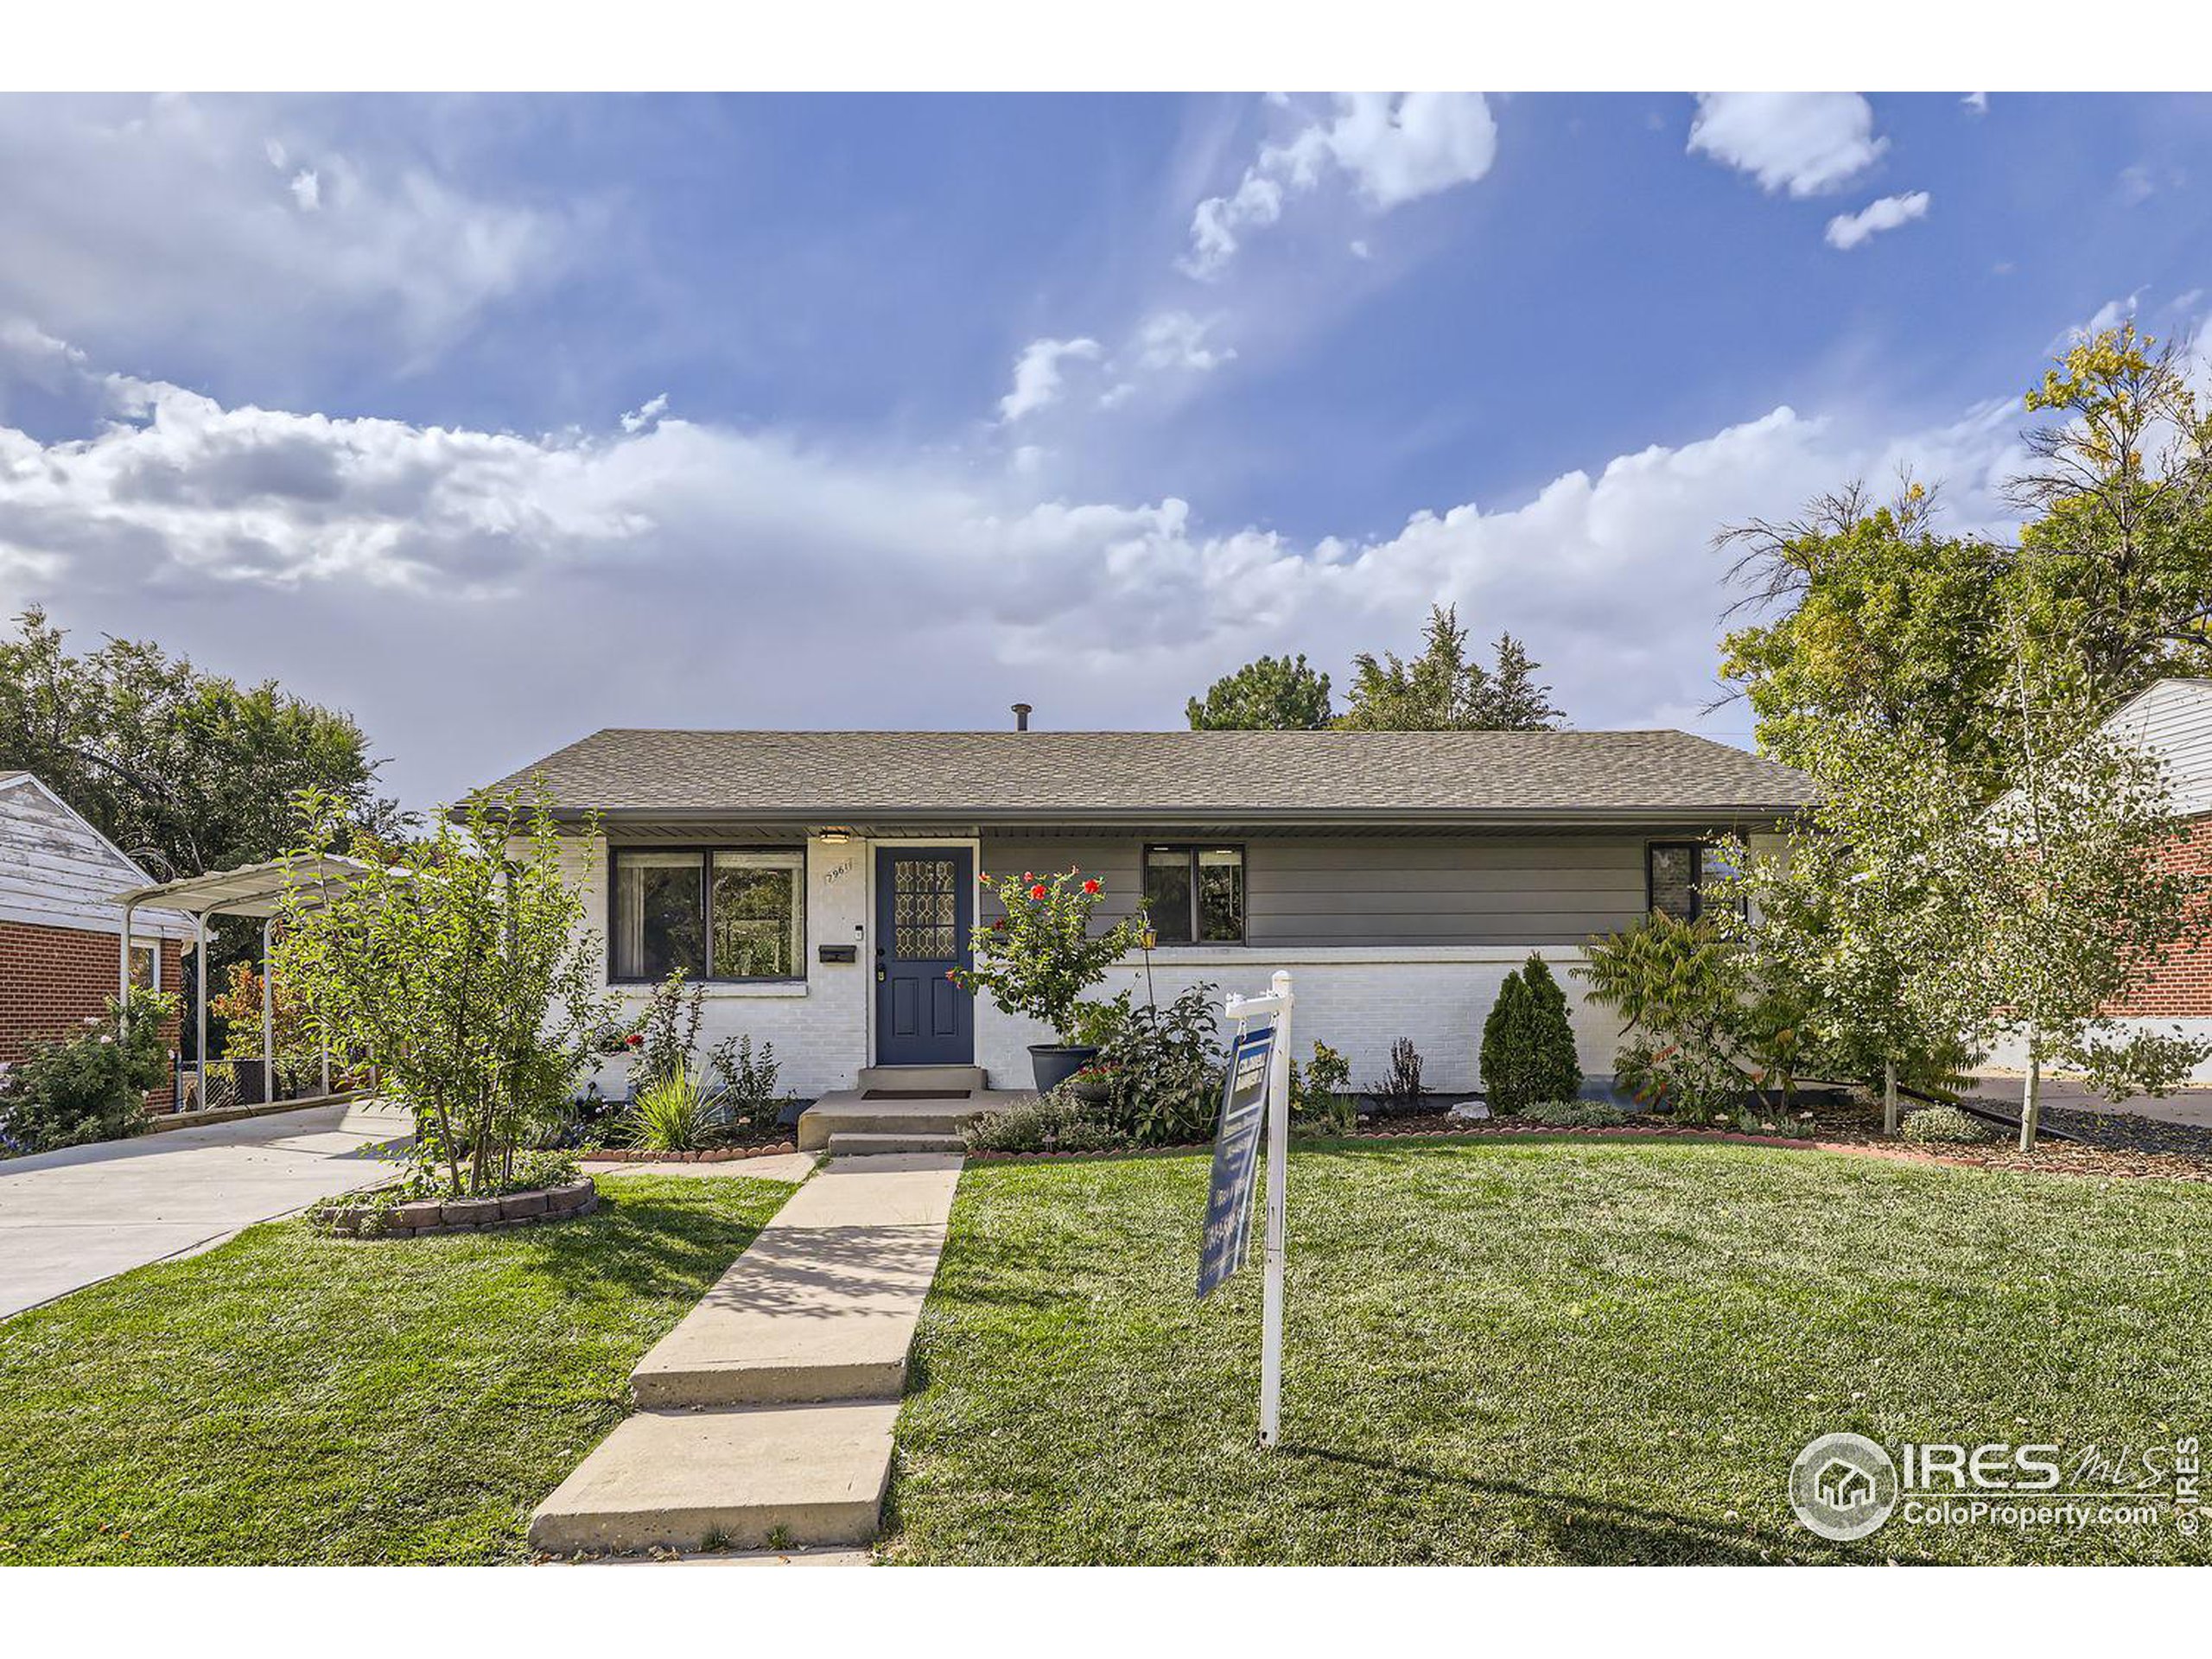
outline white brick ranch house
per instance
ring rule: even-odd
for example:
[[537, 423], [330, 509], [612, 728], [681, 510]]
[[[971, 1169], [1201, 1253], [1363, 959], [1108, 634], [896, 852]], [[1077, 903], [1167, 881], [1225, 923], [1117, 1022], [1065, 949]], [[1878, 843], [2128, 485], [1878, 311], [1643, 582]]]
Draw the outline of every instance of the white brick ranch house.
[[[702, 1044], [742, 1032], [774, 1043], [789, 1088], [809, 1097], [852, 1087], [863, 1066], [979, 1065], [995, 1087], [1028, 1086], [1027, 1046], [1049, 1035], [956, 989], [944, 970], [966, 960], [969, 929], [992, 908], [977, 875], [1077, 868], [1105, 882], [1104, 917], [1125, 916], [1145, 897], [1158, 938], [1148, 968], [1160, 1001], [1197, 981], [1253, 994], [1280, 968], [1296, 976], [1300, 1052], [1319, 1038], [1348, 1054], [1356, 1088], [1382, 1074], [1395, 1039], [1414, 1040], [1433, 1089], [1475, 1087], [1480, 1027], [1503, 978], [1535, 949], [1553, 963], [1569, 994], [1585, 1071], [1610, 1075], [1618, 1032], [1567, 972], [1591, 937], [1630, 925], [1650, 909], [1694, 912], [1703, 838], [1722, 832], [1770, 836], [1812, 797], [1810, 780], [1786, 766], [1681, 732], [812, 732], [605, 729], [517, 771], [493, 789], [542, 779], [577, 836], [590, 925], [601, 937], [607, 983], [639, 995], [677, 965], [708, 988]], [[1147, 961], [1134, 955], [1100, 991], [1147, 990]]]

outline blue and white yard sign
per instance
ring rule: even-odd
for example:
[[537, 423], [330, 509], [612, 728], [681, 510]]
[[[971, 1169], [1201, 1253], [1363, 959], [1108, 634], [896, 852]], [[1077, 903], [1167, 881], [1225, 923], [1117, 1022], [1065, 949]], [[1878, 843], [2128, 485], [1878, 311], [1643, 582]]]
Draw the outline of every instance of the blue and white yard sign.
[[1204, 1300], [1243, 1267], [1247, 1252], [1262, 1133], [1265, 1120], [1276, 1024], [1271, 1019], [1239, 1031], [1230, 1056], [1213, 1158], [1197, 1294]]

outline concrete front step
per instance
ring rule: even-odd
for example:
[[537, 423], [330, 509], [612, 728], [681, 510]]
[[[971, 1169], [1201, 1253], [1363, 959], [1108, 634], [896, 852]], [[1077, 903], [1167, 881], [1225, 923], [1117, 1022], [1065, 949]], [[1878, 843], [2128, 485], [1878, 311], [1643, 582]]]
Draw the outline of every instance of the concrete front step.
[[626, 1420], [533, 1514], [528, 1535], [532, 1548], [548, 1554], [861, 1544], [873, 1539], [890, 1471], [896, 1400], [836, 1404], [640, 1412]]
[[988, 1087], [984, 1069], [971, 1065], [874, 1065], [861, 1068], [857, 1084], [859, 1090], [922, 1090], [950, 1092], [961, 1090], [982, 1091]]
[[797, 1127], [798, 1147], [803, 1151], [825, 1149], [833, 1134], [957, 1135], [969, 1122], [1025, 1096], [1011, 1091], [988, 1090], [963, 1098], [886, 1101], [866, 1101], [860, 1090], [845, 1090], [823, 1096], [801, 1115]]
[[827, 1147], [833, 1158], [912, 1154], [963, 1154], [965, 1142], [959, 1134], [887, 1133], [879, 1134], [840, 1132], [831, 1134]]

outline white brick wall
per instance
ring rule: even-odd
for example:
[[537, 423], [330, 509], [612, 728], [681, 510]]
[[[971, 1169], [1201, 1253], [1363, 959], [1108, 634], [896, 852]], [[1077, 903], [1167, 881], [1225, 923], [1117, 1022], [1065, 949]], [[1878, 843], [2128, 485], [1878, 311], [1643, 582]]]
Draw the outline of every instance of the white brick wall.
[[[772, 1040], [780, 1068], [779, 1086], [806, 1098], [853, 1085], [858, 1069], [867, 1063], [868, 969], [864, 948], [855, 963], [824, 964], [817, 960], [817, 946], [825, 944], [865, 944], [861, 929], [867, 908], [866, 846], [857, 840], [833, 845], [817, 839], [807, 844], [806, 981], [797, 984], [706, 985], [699, 1042], [701, 1055], [728, 1037], [750, 1033], [755, 1044]], [[587, 850], [581, 840], [565, 861], [571, 879], [578, 879], [588, 857], [592, 866], [584, 884], [585, 925], [596, 935], [603, 972], [608, 912], [607, 842], [601, 837]], [[601, 1078], [601, 1089], [612, 1095], [624, 1088], [628, 1062], [610, 1059]], [[640, 1013], [649, 1000], [649, 987], [616, 987], [626, 1014]]]
[[[1296, 999], [1293, 1049], [1302, 1060], [1318, 1038], [1346, 1054], [1355, 1090], [1386, 1074], [1391, 1045], [1399, 1037], [1409, 1037], [1422, 1057], [1426, 1086], [1447, 1092], [1478, 1087], [1480, 1030], [1504, 978], [1526, 961], [1528, 948], [1456, 947], [1186, 948], [1155, 950], [1152, 976], [1158, 1000], [1164, 1003], [1191, 983], [1211, 982], [1221, 993], [1261, 994], [1278, 968], [1291, 972]], [[1570, 969], [1584, 955], [1578, 944], [1540, 947], [1567, 995], [1582, 1069], [1592, 1077], [1610, 1077], [1620, 1037], [1619, 1024], [1607, 1011], [1587, 1002]], [[1009, 1017], [985, 1001], [976, 1008], [977, 1058], [997, 1085], [1027, 1086], [1030, 1074], [1027, 1045], [1052, 1039], [1035, 1022]], [[1141, 959], [1113, 969], [1098, 997], [1132, 987], [1139, 1001], [1147, 995]]]

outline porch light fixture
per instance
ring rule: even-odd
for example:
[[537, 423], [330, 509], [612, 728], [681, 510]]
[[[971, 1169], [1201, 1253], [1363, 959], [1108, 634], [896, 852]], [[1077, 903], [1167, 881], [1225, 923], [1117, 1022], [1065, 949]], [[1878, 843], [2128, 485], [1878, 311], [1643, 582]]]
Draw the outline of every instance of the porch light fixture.
[[826, 844], [839, 845], [846, 843], [850, 838], [850, 830], [842, 827], [829, 826], [817, 830], [817, 837]]

